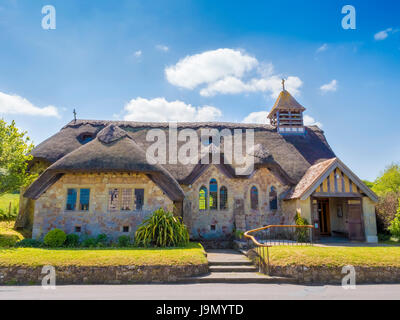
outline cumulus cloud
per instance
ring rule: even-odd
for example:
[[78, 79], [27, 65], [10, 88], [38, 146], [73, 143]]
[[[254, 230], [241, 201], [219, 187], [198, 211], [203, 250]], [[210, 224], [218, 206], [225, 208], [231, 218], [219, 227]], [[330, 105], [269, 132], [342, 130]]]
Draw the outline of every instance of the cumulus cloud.
[[268, 124], [270, 123], [268, 117], [267, 119], [268, 113], [267, 111], [261, 111], [259, 112], [254, 112], [250, 113], [247, 117], [244, 118], [242, 122], [245, 123]]
[[332, 80], [330, 83], [322, 85], [320, 88], [320, 90], [323, 92], [321, 93], [333, 92], [337, 91], [337, 80]]
[[194, 121], [199, 122], [214, 121], [222, 116], [222, 112], [218, 109], [212, 106], [206, 106], [196, 107], [181, 101], [168, 101], [164, 98], [147, 99], [139, 97], [132, 100], [124, 106], [124, 120], [131, 121], [142, 121], [165, 122], [171, 121], [186, 122], [190, 122]]
[[377, 41], [381, 41], [386, 39], [389, 35], [389, 33], [393, 32], [393, 29], [391, 28], [389, 28], [385, 30], [379, 32], [374, 35], [374, 39]]
[[156, 49], [160, 51], [167, 52], [169, 51], [169, 47], [164, 45], [156, 45]]
[[142, 56], [142, 52], [143, 51], [139, 50], [135, 52], [134, 51], [134, 56], [138, 58]]
[[328, 45], [326, 43], [324, 44], [318, 48], [316, 52], [319, 53], [326, 51], [328, 49]]
[[318, 122], [312, 117], [308, 115], [304, 115], [303, 117], [304, 125], [307, 126], [312, 126], [314, 125], [320, 127], [318, 128], [322, 128], [323, 127], [322, 123]]
[[[257, 92], [262, 92], [270, 94], [275, 99], [281, 90], [281, 76], [273, 74], [274, 70], [272, 63], [260, 63], [256, 58], [249, 55], [242, 51], [227, 48], [223, 48], [185, 57], [175, 65], [166, 68], [165, 73], [167, 80], [172, 84], [179, 87], [192, 90], [200, 86], [200, 95], [208, 97], [220, 94], [233, 94]], [[295, 95], [299, 93], [299, 89], [302, 85], [301, 79], [292, 75], [287, 81], [287, 88]]]
[[11, 95], [4, 93], [0, 92], [0, 114], [8, 114], [25, 115], [34, 116], [55, 117], [60, 118], [59, 112], [56, 107], [51, 105], [41, 108], [34, 105], [26, 99], [17, 95]]
[[165, 73], [168, 81], [172, 84], [176, 86], [188, 89], [193, 89], [200, 85], [214, 82], [229, 76], [240, 77], [247, 71], [251, 70], [258, 65], [257, 59], [241, 52], [241, 51], [226, 48], [216, 50], [203, 52], [203, 53], [185, 57], [175, 65], [166, 68]]

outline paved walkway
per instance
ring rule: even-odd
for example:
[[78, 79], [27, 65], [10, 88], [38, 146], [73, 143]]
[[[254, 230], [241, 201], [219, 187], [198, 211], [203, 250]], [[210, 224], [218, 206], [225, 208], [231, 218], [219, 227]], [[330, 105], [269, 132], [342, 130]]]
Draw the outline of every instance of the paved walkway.
[[249, 259], [242, 254], [237, 251], [230, 249], [213, 249], [215, 250], [209, 249], [211, 250], [207, 250], [207, 258], [210, 264], [211, 263], [240, 263], [250, 263]]
[[45, 290], [38, 286], [19, 286], [15, 287], [0, 286], [0, 300], [10, 299], [15, 300], [32, 299], [36, 300], [47, 299], [53, 300], [64, 299], [74, 299], [78, 300], [95, 299], [152, 300], [250, 300], [264, 300], [291, 299], [289, 300], [306, 299], [312, 300], [319, 299], [340, 299], [344, 300], [361, 299], [385, 299], [400, 300], [400, 285], [358, 285], [355, 290], [345, 290], [339, 286], [308, 286], [281, 284], [241, 284], [217, 283], [215, 284], [184, 284], [162, 285], [117, 285], [57, 286], [55, 290]]

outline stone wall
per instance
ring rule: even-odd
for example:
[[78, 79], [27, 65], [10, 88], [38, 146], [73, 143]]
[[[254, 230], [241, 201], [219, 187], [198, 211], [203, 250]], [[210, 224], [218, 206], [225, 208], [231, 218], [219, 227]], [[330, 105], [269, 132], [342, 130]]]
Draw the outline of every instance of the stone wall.
[[[49, 231], [54, 228], [59, 228], [63, 230], [67, 233], [74, 233], [76, 225], [81, 227], [81, 235], [86, 234], [90, 236], [94, 236], [104, 233], [114, 239], [122, 235], [128, 235], [133, 236], [139, 224], [155, 210], [161, 207], [171, 211], [173, 210], [173, 202], [165, 195], [161, 189], [144, 174], [131, 174], [125, 173], [115, 174], [94, 173], [92, 174], [66, 174], [46, 191], [35, 203], [35, 213], [33, 231], [33, 238], [41, 238]], [[120, 211], [110, 212], [108, 208], [108, 194], [110, 188], [140, 188], [145, 190], [143, 211]], [[90, 200], [89, 211], [65, 211], [66, 205], [67, 188], [90, 188]], [[129, 226], [129, 233], [123, 233], [122, 227]]]
[[[278, 194], [278, 198], [288, 187], [282, 184], [280, 180], [271, 172], [267, 168], [262, 168], [256, 171], [250, 179], [231, 179], [222, 172], [215, 165], [210, 165], [194, 183], [190, 186], [182, 186], [186, 194], [186, 198], [184, 204], [184, 221], [188, 225], [192, 239], [200, 240], [227, 239], [232, 238], [234, 229], [245, 231], [265, 225], [272, 224], [278, 224], [293, 223], [293, 217], [296, 211], [295, 210], [288, 212], [283, 209], [283, 201], [279, 201], [278, 206], [278, 210], [271, 211], [269, 207], [269, 191], [272, 186], [276, 187]], [[209, 183], [212, 178], [216, 179], [218, 183], [218, 191], [221, 186], [227, 187], [228, 193], [228, 210], [199, 210], [199, 191], [202, 186], [206, 186], [209, 191]], [[252, 210], [250, 204], [250, 189], [254, 186], [258, 187], [259, 197], [259, 210]], [[220, 203], [219, 194], [218, 195], [218, 204]]]
[[[97, 267], [78, 267], [74, 266], [66, 267], [56, 267], [56, 285], [87, 284], [119, 284], [142, 283], [160, 283], [175, 282], [179, 279], [209, 273], [208, 264], [200, 265], [168, 266], [119, 266]], [[15, 266], [17, 267], [0, 267], [0, 285], [40, 285], [45, 274], [42, 274], [42, 267], [31, 268]]]

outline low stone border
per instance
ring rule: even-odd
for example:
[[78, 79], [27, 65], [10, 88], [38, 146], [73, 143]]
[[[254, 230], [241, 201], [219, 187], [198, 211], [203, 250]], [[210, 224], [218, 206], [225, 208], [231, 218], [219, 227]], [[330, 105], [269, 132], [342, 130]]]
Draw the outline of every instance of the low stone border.
[[[342, 273], [342, 267], [318, 266], [314, 267], [310, 267], [299, 265], [284, 266], [270, 265], [271, 276], [290, 278], [300, 284], [329, 284], [342, 285], [342, 279], [347, 275]], [[400, 283], [400, 267], [374, 267], [354, 266], [356, 277], [356, 284], [363, 284], [394, 283]], [[253, 250], [249, 250], [245, 254], [252, 260], [256, 259], [256, 255]]]
[[[208, 264], [202, 264], [200, 265], [166, 266], [119, 266], [97, 267], [82, 267], [74, 266], [56, 267], [56, 284], [64, 285], [71, 284], [122, 284], [145, 283], [169, 283], [178, 281], [179, 278], [195, 276], [208, 273], [209, 269]], [[42, 274], [42, 267], [37, 267], [33, 268], [20, 266], [15, 266], [11, 267], [0, 267], [0, 285], [32, 285], [41, 284], [43, 278], [46, 274]]]

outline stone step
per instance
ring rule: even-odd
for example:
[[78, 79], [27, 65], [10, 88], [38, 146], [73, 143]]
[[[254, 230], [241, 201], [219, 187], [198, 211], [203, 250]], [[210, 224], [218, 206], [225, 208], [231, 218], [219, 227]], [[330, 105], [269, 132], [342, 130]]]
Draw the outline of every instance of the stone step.
[[249, 265], [237, 266], [224, 265], [221, 265], [217, 266], [212, 266], [209, 268], [210, 272], [220, 272], [224, 273], [231, 272], [258, 272], [258, 268], [254, 267], [256, 266]]
[[209, 265], [212, 266], [251, 266], [254, 264], [249, 260], [241, 260], [239, 261], [209, 261]]
[[240, 272], [238, 273], [234, 272], [229, 273], [211, 273], [207, 275], [195, 277], [187, 278], [183, 278], [178, 281], [184, 283], [261, 283], [259, 284], [268, 283], [273, 283], [277, 284], [282, 283], [295, 283], [296, 281], [295, 279], [279, 277], [272, 277], [253, 272], [246, 272], [248, 273]]

